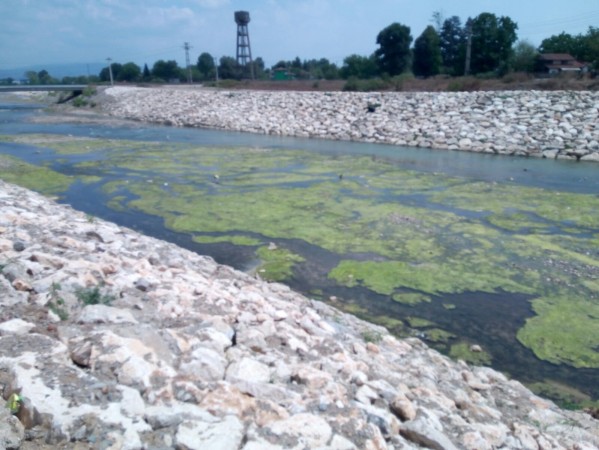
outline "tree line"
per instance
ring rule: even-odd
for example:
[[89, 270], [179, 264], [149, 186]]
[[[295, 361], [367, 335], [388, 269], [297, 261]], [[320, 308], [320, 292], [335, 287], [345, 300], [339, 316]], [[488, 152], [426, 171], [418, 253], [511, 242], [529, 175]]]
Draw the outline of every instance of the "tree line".
[[[542, 53], [569, 53], [578, 60], [589, 63], [593, 70], [599, 70], [599, 28], [590, 26], [586, 34], [572, 35], [565, 32], [545, 38], [537, 49], [527, 41], [518, 41], [517, 31], [518, 26], [511, 18], [486, 12], [462, 22], [458, 15], [444, 19], [440, 12], [435, 12], [431, 24], [414, 40], [409, 27], [397, 22], [391, 24], [379, 32], [376, 38], [377, 49], [369, 56], [353, 54], [345, 58], [341, 67], [324, 58], [301, 61], [299, 56], [292, 60], [279, 62], [267, 69], [262, 58], [258, 57], [250, 65], [240, 66], [232, 56], [224, 56], [217, 60], [207, 52], [200, 53], [195, 64], [190, 67], [179, 67], [175, 60], [157, 60], [150, 69], [146, 63], [143, 68], [132, 62], [122, 64], [114, 62], [111, 66], [113, 79], [118, 82], [183, 82], [191, 78], [195, 82], [229, 79], [239, 80], [245, 78], [268, 79], [278, 72], [282, 72], [286, 78], [299, 79], [363, 79], [388, 78], [410, 73], [418, 77], [427, 77], [443, 74], [450, 76], [473, 75], [484, 77], [499, 77], [510, 72], [533, 72], [538, 70], [538, 55]], [[64, 77], [61, 82], [67, 84], [111, 81], [109, 67], [105, 67], [96, 77]], [[26, 77], [30, 84], [54, 84], [60, 82], [43, 69], [39, 72], [27, 72]]]

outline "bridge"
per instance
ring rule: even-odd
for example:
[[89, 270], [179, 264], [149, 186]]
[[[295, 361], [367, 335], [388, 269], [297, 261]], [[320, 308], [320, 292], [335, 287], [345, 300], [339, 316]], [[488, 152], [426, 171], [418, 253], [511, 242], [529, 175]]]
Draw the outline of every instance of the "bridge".
[[19, 85], [12, 85], [0, 86], [0, 92], [8, 92], [31, 91], [82, 91], [88, 86], [86, 85], [37, 85], [21, 84]]
[[82, 94], [84, 89], [88, 88], [88, 85], [33, 85], [23, 84], [21, 85], [14, 85], [0, 86], [0, 93], [19, 92], [46, 91], [50, 91], [54, 92], [61, 91], [71, 92], [71, 94], [64, 97], [61, 96], [58, 100], [58, 103], [64, 103]]

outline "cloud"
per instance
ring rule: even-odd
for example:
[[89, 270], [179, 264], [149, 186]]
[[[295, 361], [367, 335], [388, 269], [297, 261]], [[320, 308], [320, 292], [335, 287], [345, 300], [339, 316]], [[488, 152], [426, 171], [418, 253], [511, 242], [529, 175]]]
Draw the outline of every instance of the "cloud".
[[230, 2], [230, 0], [193, 0], [193, 3], [203, 8], [207, 8], [214, 9], [222, 7], [228, 5]]

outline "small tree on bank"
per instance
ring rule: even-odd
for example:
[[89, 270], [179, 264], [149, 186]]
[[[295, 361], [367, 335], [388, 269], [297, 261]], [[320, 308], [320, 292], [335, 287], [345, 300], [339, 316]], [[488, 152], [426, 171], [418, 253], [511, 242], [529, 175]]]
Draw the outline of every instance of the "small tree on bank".
[[427, 77], [436, 75], [440, 73], [441, 62], [440, 41], [439, 36], [434, 27], [429, 25], [416, 40], [414, 45], [412, 70], [416, 76], [422, 76]]
[[377, 63], [380, 74], [387, 74], [391, 76], [399, 75], [405, 71], [410, 67], [410, 55], [411, 57], [410, 47], [412, 39], [410, 28], [404, 25], [397, 23], [393, 23], [384, 29], [378, 34], [376, 42], [379, 46], [375, 53]]

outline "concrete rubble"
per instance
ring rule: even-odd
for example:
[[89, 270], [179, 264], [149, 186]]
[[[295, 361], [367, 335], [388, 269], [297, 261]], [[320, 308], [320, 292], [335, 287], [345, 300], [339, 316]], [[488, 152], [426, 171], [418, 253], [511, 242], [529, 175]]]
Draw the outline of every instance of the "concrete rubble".
[[107, 88], [103, 93], [102, 108], [115, 117], [179, 126], [201, 127], [266, 134], [370, 142], [416, 147], [470, 151], [497, 154], [592, 161], [599, 161], [599, 91], [545, 91], [417, 92], [384, 92], [366, 93], [344, 92], [299, 92], [156, 88], [117, 87]]
[[565, 411], [494, 370], [452, 361], [415, 339], [398, 340], [387, 331], [294, 292], [284, 285], [267, 283], [192, 252], [84, 214], [32, 192], [0, 181], [0, 380], [4, 399], [17, 392], [23, 399], [17, 415], [0, 407], [0, 448], [197, 449], [273, 450], [284, 449], [474, 449], [556, 449], [589, 450], [599, 448], [599, 422], [583, 412]]

